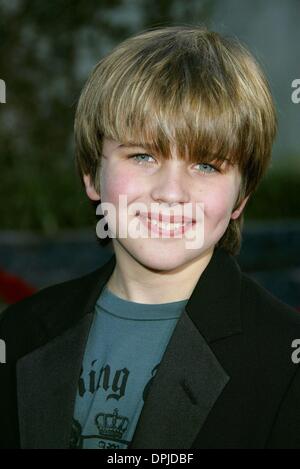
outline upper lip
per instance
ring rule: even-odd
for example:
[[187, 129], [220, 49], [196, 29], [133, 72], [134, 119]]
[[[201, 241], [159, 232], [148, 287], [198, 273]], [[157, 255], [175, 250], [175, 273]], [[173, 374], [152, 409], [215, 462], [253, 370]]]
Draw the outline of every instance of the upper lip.
[[168, 215], [160, 213], [151, 213], [139, 212], [138, 215], [151, 220], [155, 220], [159, 222], [174, 223], [190, 223], [195, 221], [194, 219], [186, 217], [180, 216]]

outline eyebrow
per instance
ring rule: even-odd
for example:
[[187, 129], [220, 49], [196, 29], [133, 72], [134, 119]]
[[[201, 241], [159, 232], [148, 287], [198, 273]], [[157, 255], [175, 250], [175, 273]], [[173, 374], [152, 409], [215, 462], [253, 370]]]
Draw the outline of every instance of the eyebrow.
[[135, 147], [144, 148], [150, 147], [150, 145], [139, 143], [130, 143], [128, 144], [121, 144], [116, 147], [117, 149], [120, 148], [131, 148]]

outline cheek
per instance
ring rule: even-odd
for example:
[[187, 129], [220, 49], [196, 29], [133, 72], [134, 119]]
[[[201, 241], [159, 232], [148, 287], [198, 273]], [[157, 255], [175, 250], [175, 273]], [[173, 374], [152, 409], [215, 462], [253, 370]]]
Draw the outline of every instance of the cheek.
[[207, 219], [213, 221], [217, 222], [223, 219], [230, 219], [231, 212], [233, 208], [237, 194], [236, 193], [235, 188], [230, 185], [226, 184], [222, 184], [207, 192], [204, 202], [204, 211]]
[[114, 171], [113, 168], [104, 168], [102, 172], [101, 179], [101, 200], [104, 202], [108, 202], [112, 203], [116, 206], [120, 205], [119, 204], [119, 195], [127, 195], [127, 199], [129, 204], [131, 198], [133, 197], [136, 191], [136, 185], [135, 181], [136, 179], [133, 174], [129, 171]]

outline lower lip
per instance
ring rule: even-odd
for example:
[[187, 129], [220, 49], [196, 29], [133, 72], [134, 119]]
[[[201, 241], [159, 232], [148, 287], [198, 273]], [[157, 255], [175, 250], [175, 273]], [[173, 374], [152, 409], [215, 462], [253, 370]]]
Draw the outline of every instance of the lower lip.
[[147, 218], [139, 216], [139, 217], [144, 225], [148, 228], [148, 230], [157, 235], [162, 236], [174, 237], [178, 235], [182, 235], [190, 229], [195, 225], [195, 222], [187, 223], [182, 226], [179, 226], [178, 228], [170, 230], [161, 228], [157, 225], [152, 224], [150, 220]]

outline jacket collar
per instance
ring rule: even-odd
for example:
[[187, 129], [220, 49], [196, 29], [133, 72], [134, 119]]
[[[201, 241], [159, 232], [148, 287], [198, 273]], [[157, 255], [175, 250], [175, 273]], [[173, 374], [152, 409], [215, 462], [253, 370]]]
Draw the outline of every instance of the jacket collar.
[[[202, 274], [174, 330], [159, 367], [149, 389], [130, 448], [190, 448], [208, 415], [230, 378], [228, 374], [214, 354], [209, 343], [241, 332], [240, 307], [240, 270], [234, 258], [221, 249], [216, 249], [208, 265]], [[22, 357], [17, 363], [17, 388], [21, 446], [25, 448], [64, 448], [68, 447], [78, 381], [85, 347], [93, 317], [94, 306], [115, 265], [115, 255], [103, 267], [84, 278], [82, 290], [76, 301], [76, 323], [67, 328], [60, 335], [53, 337], [48, 323], [50, 340], [45, 345]], [[70, 317], [74, 303], [74, 297], [61, 310], [58, 306], [54, 316], [61, 315]]]
[[241, 287], [241, 271], [237, 262], [234, 257], [221, 248], [216, 248], [208, 265], [201, 275], [193, 292], [186, 306], [187, 313], [198, 329], [205, 338], [208, 343], [242, 332], [240, 309]]

